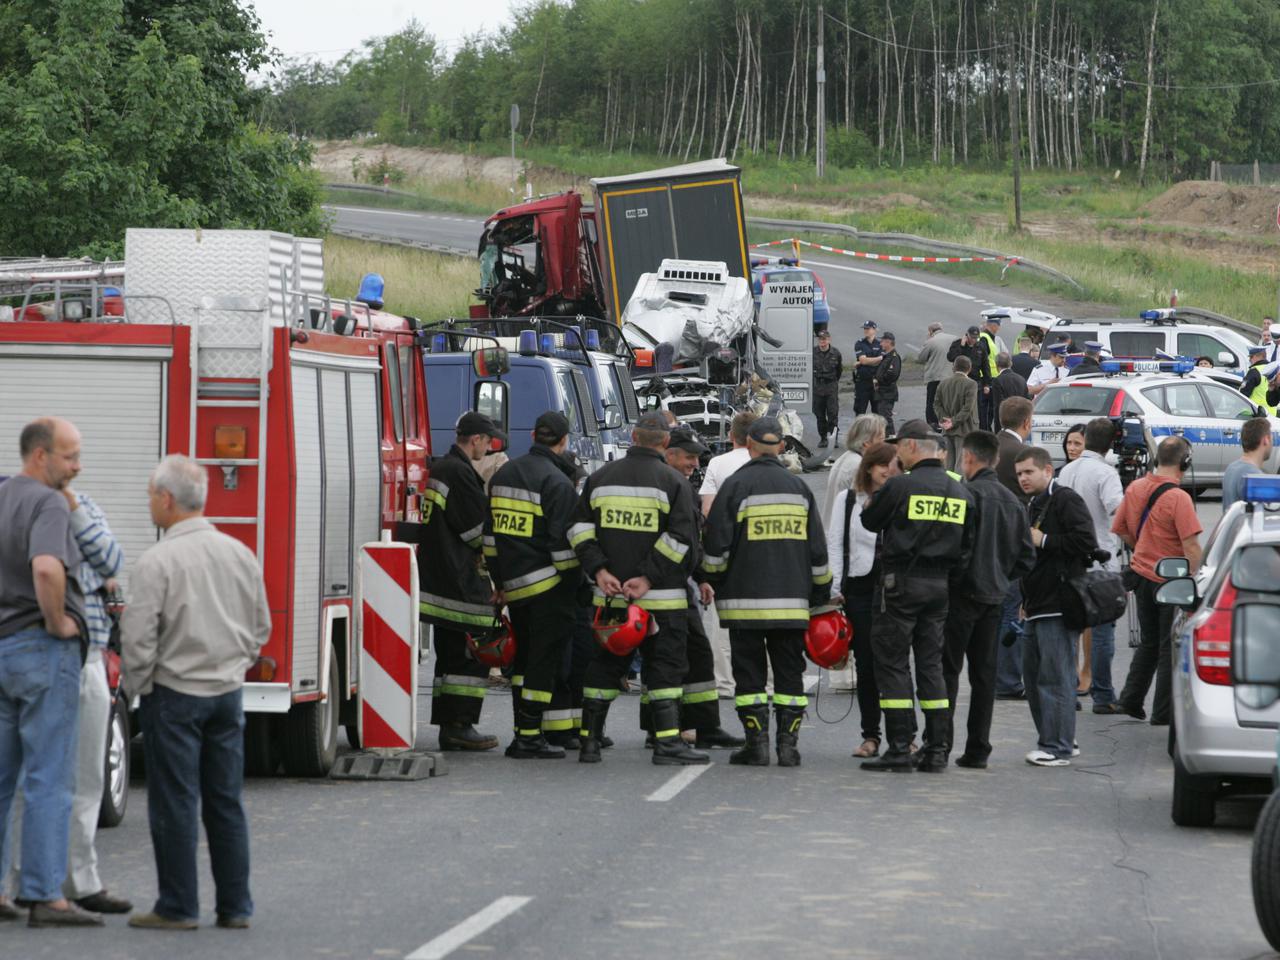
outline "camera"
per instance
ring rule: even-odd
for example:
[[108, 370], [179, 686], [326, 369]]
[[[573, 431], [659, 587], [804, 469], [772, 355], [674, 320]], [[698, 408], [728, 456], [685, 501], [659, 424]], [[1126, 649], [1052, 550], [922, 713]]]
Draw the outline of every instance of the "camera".
[[1091, 552], [1090, 557], [1091, 562], [1099, 564], [1105, 564], [1113, 557], [1111, 552], [1100, 548], [1096, 548]]
[[1126, 488], [1132, 482], [1148, 472], [1150, 456], [1146, 435], [1145, 422], [1139, 417], [1112, 417], [1112, 421], [1115, 426], [1115, 434], [1112, 449], [1117, 459], [1117, 467], [1122, 486]]

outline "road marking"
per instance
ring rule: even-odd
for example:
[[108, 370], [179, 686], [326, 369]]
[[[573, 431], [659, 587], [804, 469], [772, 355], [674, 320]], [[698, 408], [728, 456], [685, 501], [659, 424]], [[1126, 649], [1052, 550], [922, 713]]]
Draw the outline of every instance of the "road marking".
[[977, 301], [978, 298], [923, 281], [903, 276], [899, 276], [889, 273], [819, 261], [810, 259], [809, 263], [820, 263], [824, 269], [834, 269], [868, 275], [877, 278], [901, 282], [925, 288], [960, 299], [972, 302]]
[[483, 933], [530, 902], [533, 897], [523, 896], [503, 896], [454, 927], [408, 954], [405, 960], [441, 960], [459, 947]]
[[714, 764], [709, 763], [705, 765], [686, 767], [677, 773], [661, 787], [646, 797], [647, 802], [665, 802], [673, 798]]
[[918, 354], [922, 348], [916, 345], [909, 343], [904, 343], [903, 346], [910, 352]]

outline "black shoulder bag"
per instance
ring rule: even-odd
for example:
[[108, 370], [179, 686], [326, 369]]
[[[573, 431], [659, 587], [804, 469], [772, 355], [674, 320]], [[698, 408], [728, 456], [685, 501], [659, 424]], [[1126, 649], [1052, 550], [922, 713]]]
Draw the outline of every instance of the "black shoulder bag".
[[[1155, 504], [1163, 494], [1178, 485], [1172, 482], [1168, 482], [1159, 486], [1152, 492], [1146, 504], [1140, 519], [1134, 539], [1135, 551], [1143, 529]], [[1126, 591], [1134, 591], [1139, 585], [1142, 577], [1126, 565], [1121, 574]]]
[[[1082, 575], [1070, 578], [1063, 576], [1059, 592], [1059, 601], [1065, 626], [1073, 630], [1080, 630], [1116, 621], [1124, 614], [1127, 603], [1127, 592], [1121, 576], [1114, 572], [1103, 570], [1088, 570]], [[1040, 516], [1041, 521], [1048, 509], [1048, 502]]]

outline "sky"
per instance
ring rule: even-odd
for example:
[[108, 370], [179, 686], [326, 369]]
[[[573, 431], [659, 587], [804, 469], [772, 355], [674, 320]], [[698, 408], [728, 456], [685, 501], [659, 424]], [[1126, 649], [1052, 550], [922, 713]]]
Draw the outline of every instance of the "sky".
[[509, 8], [522, 6], [524, 0], [345, 0], [240, 0], [245, 5], [255, 7], [270, 45], [279, 49], [288, 58], [304, 57], [334, 61], [350, 49], [358, 49], [364, 39], [394, 33], [415, 17], [450, 54], [463, 37], [478, 32], [491, 32], [509, 22]]

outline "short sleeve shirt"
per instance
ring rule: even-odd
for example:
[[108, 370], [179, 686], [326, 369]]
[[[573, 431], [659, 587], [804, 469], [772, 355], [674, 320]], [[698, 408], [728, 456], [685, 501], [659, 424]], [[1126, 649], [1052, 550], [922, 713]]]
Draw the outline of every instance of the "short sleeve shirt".
[[1056, 367], [1049, 361], [1041, 361], [1039, 365], [1033, 370], [1027, 380], [1028, 386], [1034, 386], [1056, 382], [1066, 378], [1068, 373], [1066, 366]]
[[749, 451], [744, 446], [716, 456], [709, 461], [702, 484], [699, 490], [700, 495], [715, 495], [729, 477], [750, 459]]
[[[1163, 582], [1155, 573], [1155, 565], [1161, 558], [1184, 556], [1183, 541], [1201, 533], [1202, 527], [1190, 497], [1185, 490], [1173, 489], [1164, 493], [1151, 509], [1136, 545], [1131, 564], [1133, 570], [1147, 580]], [[1130, 483], [1112, 526], [1112, 532], [1132, 538], [1136, 535], [1144, 511], [1156, 487], [1172, 482], [1167, 478], [1150, 474]]]
[[1243, 496], [1243, 484], [1245, 477], [1265, 472], [1248, 460], [1240, 458], [1227, 466], [1223, 474], [1222, 487], [1222, 508], [1224, 512], [1233, 504]]
[[72, 535], [69, 507], [61, 493], [28, 476], [19, 475], [0, 484], [0, 640], [29, 627], [42, 624], [44, 620], [36, 594], [31, 563], [36, 556], [47, 555], [56, 557], [68, 572], [65, 604], [67, 612], [83, 622], [83, 604], [79, 588], [72, 574], [80, 560], [80, 553]]
[[[854, 345], [855, 362], [862, 357], [879, 357], [884, 354], [879, 340], [873, 340], [869, 342], [864, 338], [859, 338]], [[870, 382], [875, 374], [876, 366], [856, 366], [855, 371], [855, 378]]]

